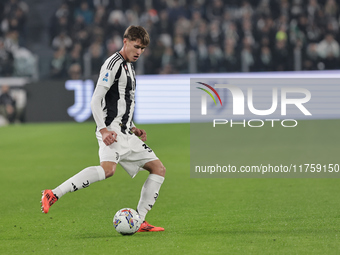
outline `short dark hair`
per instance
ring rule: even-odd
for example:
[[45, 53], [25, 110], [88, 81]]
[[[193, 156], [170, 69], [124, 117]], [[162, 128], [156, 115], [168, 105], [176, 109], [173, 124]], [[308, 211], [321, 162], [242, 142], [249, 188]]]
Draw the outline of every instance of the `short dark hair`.
[[141, 26], [135, 26], [131, 25], [125, 30], [124, 35], [123, 37], [128, 39], [131, 41], [135, 41], [139, 39], [141, 40], [142, 45], [147, 46], [149, 45], [150, 41], [149, 35], [147, 31]]

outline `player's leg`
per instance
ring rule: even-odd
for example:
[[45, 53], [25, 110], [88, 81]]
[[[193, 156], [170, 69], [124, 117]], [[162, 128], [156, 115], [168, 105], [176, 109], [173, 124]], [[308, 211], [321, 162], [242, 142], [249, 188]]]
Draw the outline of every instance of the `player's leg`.
[[92, 183], [103, 180], [113, 175], [115, 171], [116, 167], [116, 163], [114, 162], [104, 161], [106, 162], [101, 162], [100, 166], [92, 166], [84, 169], [77, 174], [70, 178], [53, 190], [52, 190], [55, 195], [59, 198], [69, 192], [73, 192], [87, 187]]
[[104, 161], [106, 162], [101, 162], [101, 166], [94, 166], [88, 167], [84, 169], [54, 189], [52, 190], [44, 190], [43, 195], [41, 200], [42, 206], [42, 211], [46, 214], [49, 210], [50, 206], [56, 202], [60, 198], [64, 195], [69, 192], [73, 192], [87, 187], [92, 183], [103, 180], [113, 175], [115, 171], [116, 167], [116, 163], [114, 162]]
[[140, 228], [139, 232], [160, 231], [164, 231], [164, 228], [159, 227], [155, 227], [147, 223], [145, 220], [146, 215], [153, 206], [158, 197], [160, 188], [164, 180], [166, 170], [161, 161], [159, 159], [148, 162], [142, 167], [150, 172], [150, 173], [142, 188], [140, 200], [137, 207], [138, 213], [140, 214], [141, 218], [144, 222]]
[[143, 167], [145, 169], [151, 173], [149, 174], [153, 174], [161, 176], [164, 178], [165, 177], [166, 169], [162, 163], [159, 159], [151, 161], [150, 161], [146, 163]]
[[[58, 199], [67, 193], [81, 189], [87, 187], [92, 183], [103, 180], [113, 175], [115, 171], [119, 159], [120, 143], [116, 142], [110, 146], [106, 146], [99, 131], [97, 131], [96, 136], [98, 140], [99, 150], [100, 166], [93, 166], [86, 168], [63, 183], [56, 188], [52, 190], [44, 190], [43, 195], [41, 200], [42, 206], [42, 211], [46, 213], [48, 212], [51, 205], [55, 203]], [[123, 140], [122, 138], [117, 140]]]

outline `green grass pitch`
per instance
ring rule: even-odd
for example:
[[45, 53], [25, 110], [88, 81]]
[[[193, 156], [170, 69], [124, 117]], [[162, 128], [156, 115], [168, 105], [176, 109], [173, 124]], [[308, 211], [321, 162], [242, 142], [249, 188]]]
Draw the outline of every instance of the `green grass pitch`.
[[[141, 188], [147, 176], [147, 171], [140, 172], [133, 180], [119, 167], [114, 176], [104, 181], [93, 184], [88, 188], [64, 196], [52, 207], [46, 216], [40, 212], [40, 191], [47, 188], [54, 188], [62, 182], [87, 166], [98, 165], [97, 143], [94, 133], [95, 125], [91, 123], [78, 124], [72, 123], [55, 123], [53, 124], [28, 124], [0, 128], [0, 167], [1, 171], [0, 194], [1, 215], [0, 220], [0, 254], [340, 254], [340, 190], [339, 179], [196, 179], [190, 178], [190, 124], [141, 125], [148, 133], [148, 144], [163, 162], [167, 169], [166, 177], [156, 204], [147, 216], [147, 220], [152, 224], [164, 227], [166, 231], [157, 233], [137, 233], [131, 236], [121, 236], [115, 230], [112, 224], [112, 219], [116, 211], [124, 207], [136, 208]], [[334, 159], [334, 155], [339, 155], [340, 127], [340, 120], [307, 121], [312, 138], [299, 145], [305, 155], [313, 155], [313, 148], [322, 146], [324, 153], [320, 158], [340, 161], [340, 157]], [[263, 137], [253, 138], [252, 142], [263, 142]], [[246, 163], [251, 164], [253, 159], [245, 156]], [[282, 142], [287, 139], [283, 135]]]

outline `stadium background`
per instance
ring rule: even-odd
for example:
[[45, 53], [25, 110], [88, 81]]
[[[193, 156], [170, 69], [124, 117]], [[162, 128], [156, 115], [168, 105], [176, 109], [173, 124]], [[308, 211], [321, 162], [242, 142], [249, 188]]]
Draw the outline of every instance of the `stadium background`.
[[[145, 1], [71, 0], [50, 2], [33, 0], [9, 0], [0, 2], [1, 23], [0, 36], [0, 84], [12, 86], [11, 95], [16, 102], [17, 116], [10, 118], [10, 122], [64, 120], [73, 120], [66, 115], [62, 117], [54, 111], [38, 113], [44, 104], [38, 105], [39, 99], [47, 98], [48, 91], [62, 98], [68, 98], [71, 91], [62, 90], [66, 80], [89, 79], [96, 81], [98, 70], [105, 59], [122, 47], [122, 35], [126, 27], [131, 24], [139, 24], [147, 28], [151, 37], [151, 43], [135, 66], [137, 74], [174, 74], [291, 71], [326, 70], [340, 70], [339, 27], [339, 4], [333, 0], [280, 0], [225, 1], [183, 0], [164, 1], [149, 0]], [[50, 107], [58, 110], [58, 103]], [[28, 84], [24, 90], [16, 89]], [[65, 105], [59, 105], [59, 109], [64, 109]], [[57, 100], [60, 104], [66, 100]]]
[[[340, 4], [334, 0], [256, 0], [242, 1], [172, 0], [121, 1], [98, 0], [78, 1], [7, 0], [0, 3], [0, 84], [3, 96], [9, 90], [9, 102], [16, 111], [8, 113], [2, 103], [0, 124], [6, 126], [0, 128], [1, 195], [0, 202], [2, 208], [0, 253], [4, 254], [41, 253], [109, 254], [125, 252], [129, 254], [144, 253], [172, 254], [176, 253], [191, 254], [335, 254], [339, 253], [339, 187], [337, 179], [190, 179], [190, 142], [189, 109], [189, 89], [176, 86], [171, 95], [162, 91], [162, 86], [178, 85], [190, 76], [209, 74], [229, 75], [237, 72], [241, 75], [268, 72], [287, 75], [291, 72], [338, 74], [340, 69], [339, 46]], [[167, 178], [158, 202], [148, 216], [151, 223], [164, 226], [167, 231], [148, 236], [135, 235], [130, 239], [125, 239], [114, 232], [111, 221], [114, 212], [125, 206], [134, 207], [147, 173], [140, 173], [132, 182], [120, 168], [114, 178], [64, 198], [48, 215], [40, 215], [38, 202], [41, 189], [52, 187], [89, 165], [98, 164], [97, 145], [93, 133], [95, 123], [88, 117], [85, 123], [77, 124], [68, 111], [77, 102], [84, 108], [89, 97], [84, 88], [94, 83], [103, 60], [121, 47], [122, 33], [129, 24], [145, 25], [151, 36], [151, 44], [135, 67], [138, 76], [137, 86], [153, 85], [152, 90], [140, 95], [142, 99], [165, 103], [168, 97], [174, 99], [167, 109], [177, 109], [176, 118], [160, 111], [155, 118], [169, 124], [147, 124], [155, 120], [140, 121], [149, 134], [148, 143], [167, 166]], [[250, 164], [261, 157], [261, 152], [279, 161], [298, 157], [323, 164], [337, 163], [339, 152], [339, 119], [303, 121], [298, 133], [276, 133], [277, 130], [264, 129], [254, 133], [240, 133], [234, 137], [227, 137], [230, 144], [237, 145], [229, 150], [238, 154], [241, 162]], [[137, 105], [136, 111], [146, 112]], [[65, 87], [70, 82], [70, 91]]]

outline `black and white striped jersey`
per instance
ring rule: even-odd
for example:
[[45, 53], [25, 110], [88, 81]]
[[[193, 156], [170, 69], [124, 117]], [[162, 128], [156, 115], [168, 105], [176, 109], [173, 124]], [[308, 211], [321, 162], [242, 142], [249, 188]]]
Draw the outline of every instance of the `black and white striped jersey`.
[[132, 64], [126, 61], [120, 53], [116, 52], [105, 61], [101, 68], [99, 77], [97, 82], [97, 86], [100, 85], [108, 88], [108, 91], [102, 101], [102, 108], [105, 125], [108, 126], [112, 124], [118, 124], [121, 128], [122, 132], [124, 132], [132, 127], [132, 120], [135, 104], [135, 88], [136, 90], [135, 72]]

